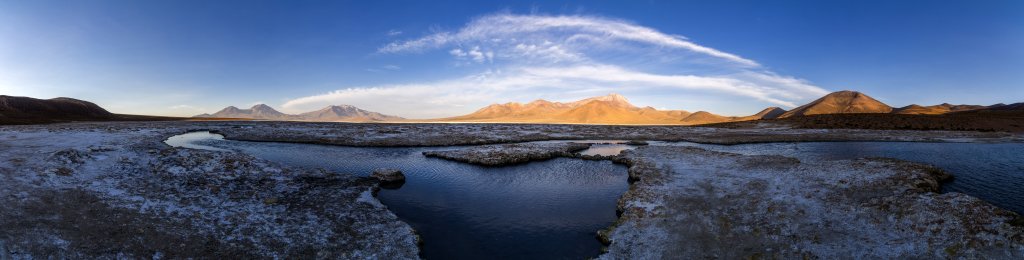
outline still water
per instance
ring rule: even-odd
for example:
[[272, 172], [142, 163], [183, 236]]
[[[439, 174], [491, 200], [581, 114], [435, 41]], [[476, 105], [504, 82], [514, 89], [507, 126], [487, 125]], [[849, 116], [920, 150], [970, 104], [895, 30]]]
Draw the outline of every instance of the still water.
[[407, 178], [402, 188], [382, 190], [377, 197], [394, 213], [418, 231], [424, 241], [422, 255], [428, 259], [492, 259], [506, 257], [529, 259], [581, 259], [599, 255], [601, 245], [596, 238], [596, 232], [611, 225], [615, 221], [616, 201], [628, 188], [626, 167], [606, 161], [591, 161], [562, 158], [507, 167], [482, 167], [421, 156], [422, 151], [454, 148], [376, 148], [277, 143], [231, 141], [207, 132], [196, 132], [166, 141], [173, 146], [235, 150], [287, 165], [366, 175], [378, 168], [394, 168], [402, 170]]

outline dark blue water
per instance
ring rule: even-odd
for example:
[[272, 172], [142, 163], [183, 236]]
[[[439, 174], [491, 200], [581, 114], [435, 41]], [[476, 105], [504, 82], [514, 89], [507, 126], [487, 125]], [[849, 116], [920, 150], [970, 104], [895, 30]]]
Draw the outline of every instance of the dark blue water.
[[943, 185], [944, 192], [959, 192], [980, 198], [1002, 208], [1024, 214], [1024, 143], [950, 143], [886, 142], [812, 142], [810, 143], [773, 143], [732, 145], [728, 146], [687, 143], [654, 143], [650, 145], [674, 145], [693, 146], [711, 150], [756, 155], [773, 154], [797, 158], [801, 160], [825, 160], [854, 159], [866, 157], [885, 157], [929, 164], [939, 167], [954, 175], [954, 180]]
[[185, 143], [239, 151], [283, 164], [365, 175], [378, 168], [396, 168], [402, 170], [408, 179], [400, 189], [380, 191], [378, 197], [390, 210], [417, 230], [424, 240], [422, 255], [429, 259], [485, 259], [508, 258], [531, 259], [578, 259], [594, 257], [599, 254], [601, 245], [596, 238], [596, 232], [613, 224], [615, 220], [616, 201], [628, 188], [626, 167], [605, 161], [589, 161], [563, 158], [506, 167], [483, 167], [423, 157], [421, 151], [447, 148], [360, 148], [303, 144], [243, 142], [211, 139], [209, 133], [198, 133], [167, 141], [170, 145], [180, 146]]

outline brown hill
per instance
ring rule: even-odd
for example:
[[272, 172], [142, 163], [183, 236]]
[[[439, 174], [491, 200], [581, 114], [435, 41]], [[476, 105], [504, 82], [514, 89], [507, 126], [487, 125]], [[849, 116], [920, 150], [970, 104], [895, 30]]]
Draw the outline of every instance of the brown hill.
[[592, 123], [637, 123], [640, 119], [635, 107], [629, 106], [624, 106], [614, 101], [608, 101], [592, 100], [585, 103], [578, 104], [567, 111], [554, 115], [549, 119], [555, 122]]
[[760, 119], [765, 118], [773, 118], [786, 111], [778, 108], [769, 108], [755, 115], [742, 117], [730, 117], [717, 115], [704, 111], [693, 113], [681, 110], [660, 110], [650, 107], [637, 107], [633, 105], [623, 96], [616, 94], [610, 94], [605, 96], [595, 97], [566, 103], [538, 100], [525, 104], [512, 102], [501, 104], [492, 104], [470, 114], [455, 117], [438, 119], [432, 121], [453, 122], [500, 122], [523, 123], [557, 123], [580, 124], [667, 124], [690, 125]]
[[945, 103], [940, 105], [928, 106], [922, 106], [914, 104], [894, 110], [893, 113], [900, 114], [907, 114], [930, 115], [942, 114], [980, 109], [988, 108], [986, 106], [974, 105], [954, 105]]
[[680, 120], [691, 114], [687, 111], [677, 110], [659, 110], [649, 107], [640, 108], [633, 105], [623, 96], [616, 94], [610, 94], [605, 96], [595, 97], [566, 103], [538, 100], [524, 104], [514, 102], [490, 105], [467, 115], [438, 119], [434, 121], [455, 122], [504, 122], [527, 123], [565, 123], [588, 124], [681, 124]]
[[779, 118], [786, 118], [796, 116], [801, 116], [823, 114], [869, 113], [889, 113], [893, 111], [893, 108], [866, 95], [855, 91], [837, 91], [829, 94], [812, 102], [789, 111], [779, 116]]
[[744, 121], [764, 119], [772, 119], [777, 118], [788, 111], [777, 107], [768, 107], [754, 115], [743, 117], [735, 117], [730, 121]]
[[687, 125], [694, 125], [703, 124], [716, 123], [727, 122], [732, 121], [732, 118], [727, 117], [713, 114], [705, 111], [698, 111], [682, 119], [681, 122]]

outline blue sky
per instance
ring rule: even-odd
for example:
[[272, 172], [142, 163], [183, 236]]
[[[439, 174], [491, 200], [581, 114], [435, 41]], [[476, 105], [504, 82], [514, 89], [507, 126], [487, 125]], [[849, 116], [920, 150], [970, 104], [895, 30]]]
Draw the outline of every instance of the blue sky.
[[625, 95], [636, 105], [665, 109], [704, 110], [727, 115], [747, 115], [769, 106], [789, 108], [812, 100], [827, 92], [847, 89], [861, 91], [893, 106], [943, 103], [990, 104], [1024, 102], [1024, 1], [617, 1], [586, 2], [524, 1], [411, 1], [401, 2], [367, 1], [0, 1], [0, 94], [47, 98], [66, 96], [93, 101], [117, 113], [193, 116], [232, 105], [244, 107], [263, 102], [286, 112], [302, 112], [333, 104], [351, 104], [370, 110], [413, 118], [462, 115], [493, 102], [544, 100], [567, 101], [614, 92]]

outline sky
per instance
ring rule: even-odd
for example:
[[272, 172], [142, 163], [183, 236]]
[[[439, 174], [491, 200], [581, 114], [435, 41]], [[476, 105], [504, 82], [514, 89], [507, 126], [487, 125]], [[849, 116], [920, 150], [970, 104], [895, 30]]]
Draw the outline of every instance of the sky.
[[245, 108], [262, 102], [289, 114], [343, 104], [409, 118], [432, 118], [468, 114], [488, 104], [536, 100], [569, 101], [612, 93], [624, 94], [634, 105], [662, 109], [703, 110], [725, 115], [750, 115], [770, 105], [790, 109], [837, 90], [857, 90], [895, 107], [913, 104], [988, 104], [1024, 102], [1024, 1], [420, 1], [0, 1], [0, 94], [41, 98], [69, 97], [92, 101], [115, 113], [184, 116], [211, 113], [230, 105]]

